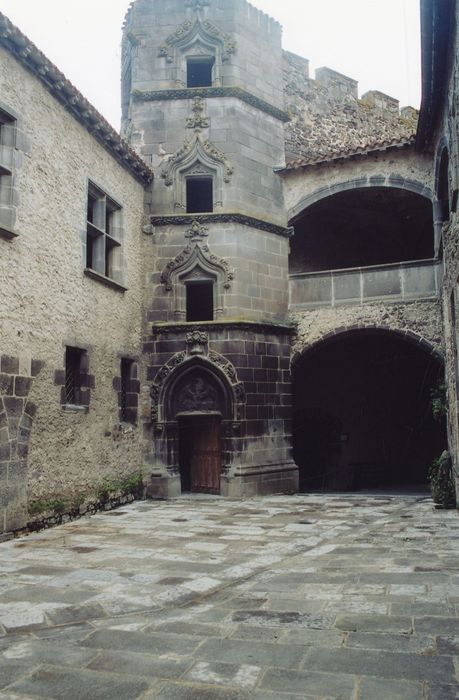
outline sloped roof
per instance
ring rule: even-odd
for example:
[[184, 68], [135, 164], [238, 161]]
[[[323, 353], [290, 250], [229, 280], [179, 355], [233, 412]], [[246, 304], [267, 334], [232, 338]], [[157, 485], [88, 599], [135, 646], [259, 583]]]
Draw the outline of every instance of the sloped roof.
[[296, 159], [288, 162], [284, 168], [278, 169], [278, 172], [284, 172], [292, 170], [331, 162], [337, 160], [350, 159], [360, 156], [364, 156], [411, 147], [414, 147], [415, 141], [415, 135], [404, 139], [394, 139], [380, 142], [368, 143], [354, 149], [346, 150], [332, 150], [323, 155], [312, 155], [309, 157]]
[[14, 24], [4, 15], [0, 12], [0, 44], [8, 51], [23, 65], [40, 80], [49, 91], [110, 153], [120, 164], [131, 172], [134, 176], [146, 185], [153, 179], [153, 173], [141, 157], [134, 152], [129, 145], [107, 121], [73, 85], [65, 76]]

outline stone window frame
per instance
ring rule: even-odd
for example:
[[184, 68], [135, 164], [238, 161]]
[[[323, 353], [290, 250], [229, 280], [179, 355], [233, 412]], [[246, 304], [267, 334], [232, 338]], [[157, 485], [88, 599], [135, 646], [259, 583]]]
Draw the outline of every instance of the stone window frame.
[[[55, 370], [54, 377], [54, 385], [61, 387], [60, 397], [61, 409], [67, 412], [82, 412], [87, 413], [89, 410], [91, 390], [95, 388], [95, 379], [94, 375], [89, 374], [89, 349], [74, 342], [69, 342], [64, 345], [63, 365], [63, 369]], [[74, 403], [67, 402], [67, 390], [66, 386], [67, 376], [67, 369], [66, 365], [67, 349], [79, 351], [80, 355], [80, 362], [77, 381], [75, 386], [76, 394]]]
[[[113, 387], [117, 394], [119, 422], [133, 425], [137, 425], [138, 419], [138, 409], [140, 389], [140, 382], [138, 378], [138, 358], [124, 354], [119, 356], [118, 361], [119, 375], [115, 376], [113, 380]], [[123, 364], [129, 367], [129, 377], [123, 376]]]
[[222, 270], [218, 264], [211, 263], [203, 253], [200, 247], [196, 246], [192, 254], [183, 266], [172, 275], [173, 287], [173, 310], [175, 318], [179, 321], [187, 322], [187, 285], [195, 283], [208, 283], [212, 282], [213, 288], [213, 320], [216, 320], [222, 316], [224, 310], [225, 280], [224, 270]]
[[225, 43], [223, 38], [215, 35], [213, 36], [208, 33], [201, 22], [197, 21], [189, 31], [183, 37], [173, 40], [173, 56], [172, 61], [173, 65], [174, 81], [177, 87], [187, 87], [187, 74], [188, 60], [200, 58], [205, 59], [213, 59], [212, 74], [212, 85], [208, 87], [221, 87], [224, 58], [226, 58], [225, 49]]
[[[124, 217], [122, 205], [102, 187], [92, 179], [88, 179], [87, 184], [86, 209], [86, 227], [84, 232], [83, 243], [84, 274], [89, 277], [118, 291], [124, 292], [128, 290], [123, 283], [124, 277], [124, 261], [123, 252], [124, 230]], [[93, 213], [91, 217], [89, 214], [91, 201]]]
[[208, 179], [212, 179], [212, 201], [213, 205], [212, 212], [222, 207], [223, 203], [223, 177], [221, 172], [219, 172], [219, 168], [204, 162], [197, 154], [191, 164], [187, 163], [177, 169], [175, 180], [175, 206], [187, 212], [187, 181], [191, 179], [201, 180]]
[[0, 238], [11, 239], [17, 237], [16, 222], [17, 209], [19, 202], [16, 179], [17, 173], [22, 163], [22, 153], [28, 151], [22, 128], [22, 119], [14, 109], [0, 101]]

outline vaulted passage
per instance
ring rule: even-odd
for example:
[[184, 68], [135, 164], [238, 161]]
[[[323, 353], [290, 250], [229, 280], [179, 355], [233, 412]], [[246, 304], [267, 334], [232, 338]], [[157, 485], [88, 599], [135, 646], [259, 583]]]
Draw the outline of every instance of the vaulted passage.
[[442, 382], [443, 368], [440, 362], [425, 350], [394, 333], [357, 331], [339, 336], [306, 354], [297, 364], [294, 376], [294, 457], [300, 469], [300, 489], [304, 491], [324, 489], [343, 491], [378, 488], [416, 487], [426, 484], [429, 464], [446, 448], [445, 420], [435, 421], [432, 416], [431, 393]]
[[344, 191], [323, 199], [307, 208], [295, 224], [295, 234], [291, 241], [290, 273], [298, 273], [386, 264], [432, 258], [434, 254], [434, 243], [432, 205], [429, 199], [405, 190], [393, 188], [373, 187]]

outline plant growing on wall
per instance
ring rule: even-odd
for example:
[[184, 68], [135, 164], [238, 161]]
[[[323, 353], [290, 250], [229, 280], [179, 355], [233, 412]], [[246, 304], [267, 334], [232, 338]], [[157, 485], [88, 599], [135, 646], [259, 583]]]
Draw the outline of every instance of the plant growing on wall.
[[446, 386], [443, 382], [436, 387], [430, 391], [432, 412], [433, 416], [436, 421], [439, 421], [446, 416], [447, 410]]
[[[433, 461], [429, 471], [429, 477], [432, 496], [435, 504], [440, 507], [447, 508], [454, 508], [456, 505], [456, 497], [451, 458], [449, 452], [444, 451], [441, 456]], [[447, 416], [447, 389], [446, 384], [441, 383], [430, 392], [432, 413], [435, 421], [441, 421]]]
[[454, 508], [456, 504], [456, 500], [454, 484], [452, 474], [451, 458], [448, 452], [444, 451], [441, 456], [433, 461], [429, 471], [429, 476], [433, 500], [439, 506], [446, 508]]

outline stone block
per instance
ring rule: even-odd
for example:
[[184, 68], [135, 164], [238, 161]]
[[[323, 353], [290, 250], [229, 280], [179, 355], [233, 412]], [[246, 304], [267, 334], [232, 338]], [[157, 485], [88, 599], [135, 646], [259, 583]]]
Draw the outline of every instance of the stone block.
[[44, 366], [44, 361], [35, 359], [32, 359], [31, 366], [31, 371], [32, 377], [36, 377], [41, 371]]
[[365, 650], [365, 654], [360, 650], [342, 648], [338, 650], [318, 649], [312, 649], [307, 652], [304, 663], [304, 668], [316, 671], [350, 674], [356, 674], [391, 679], [398, 678], [406, 680], [447, 682], [454, 681], [455, 675], [454, 665], [449, 657], [429, 657], [417, 654], [400, 654], [378, 651]]
[[32, 382], [32, 378], [21, 376], [16, 376], [14, 386], [14, 392], [17, 397], [26, 397], [30, 390]]
[[17, 418], [21, 416], [23, 412], [24, 408], [24, 401], [22, 398], [8, 397], [4, 397], [3, 402], [9, 418]]
[[295, 697], [304, 697], [304, 692], [310, 693], [315, 697], [333, 697], [351, 700], [355, 696], [356, 682], [352, 677], [344, 674], [323, 673], [312, 671], [296, 671], [292, 670], [288, 671], [277, 668], [268, 669], [261, 683], [262, 688], [280, 693], [289, 692], [295, 694]]
[[2, 355], [0, 363], [0, 372], [7, 374], [18, 374], [19, 370], [19, 358], [7, 355]]
[[36, 670], [28, 677], [15, 683], [11, 688], [11, 692], [17, 692], [24, 695], [31, 695], [37, 698], [92, 698], [115, 697], [119, 700], [135, 700], [139, 695], [147, 690], [149, 685], [145, 680], [131, 678], [124, 680], [118, 677], [114, 677], [108, 674], [85, 670], [62, 669], [57, 667], [48, 666]]
[[0, 376], [0, 395], [12, 395], [14, 392], [14, 382], [15, 376], [1, 373]]
[[401, 295], [401, 282], [399, 269], [395, 268], [396, 269], [376, 270], [373, 272], [365, 272], [363, 279], [363, 298], [385, 297], [397, 295]]

